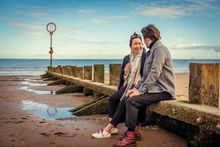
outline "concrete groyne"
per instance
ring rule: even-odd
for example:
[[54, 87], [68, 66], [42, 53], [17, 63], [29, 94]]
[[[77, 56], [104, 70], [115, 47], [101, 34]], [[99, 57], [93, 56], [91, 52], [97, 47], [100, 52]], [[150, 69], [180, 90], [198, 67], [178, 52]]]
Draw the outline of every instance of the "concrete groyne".
[[[220, 111], [219, 107], [220, 91], [219, 87], [220, 79], [220, 64], [205, 64], [191, 63], [190, 68], [189, 97], [189, 101], [169, 100], [160, 102], [152, 105], [147, 109], [149, 120], [152, 120], [156, 124], [160, 125], [186, 138], [188, 142], [188, 146], [220, 146]], [[107, 112], [108, 106], [108, 97], [117, 91], [117, 86], [121, 65], [117, 65], [110, 65], [109, 76], [109, 84], [104, 83], [104, 65], [98, 65], [81, 67], [71, 66], [66, 66], [48, 67], [48, 71], [42, 77], [48, 80], [57, 80], [47, 85], [60, 84], [64, 84], [67, 86], [60, 90], [59, 93], [74, 92], [81, 92], [85, 95], [94, 95], [94, 100], [88, 103], [78, 107], [72, 110], [74, 115], [83, 115], [102, 114]]]

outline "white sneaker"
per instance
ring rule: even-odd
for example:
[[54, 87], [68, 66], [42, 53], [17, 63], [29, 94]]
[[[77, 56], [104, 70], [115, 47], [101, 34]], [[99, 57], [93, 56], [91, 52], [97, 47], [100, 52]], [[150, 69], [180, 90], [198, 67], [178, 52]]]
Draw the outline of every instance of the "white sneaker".
[[120, 134], [118, 132], [120, 131], [116, 128], [112, 128], [111, 131], [111, 135], [115, 135]]
[[107, 138], [111, 137], [111, 134], [110, 134], [106, 131], [102, 129], [97, 132], [93, 134], [92, 133], [92, 137], [99, 139], [103, 138]]

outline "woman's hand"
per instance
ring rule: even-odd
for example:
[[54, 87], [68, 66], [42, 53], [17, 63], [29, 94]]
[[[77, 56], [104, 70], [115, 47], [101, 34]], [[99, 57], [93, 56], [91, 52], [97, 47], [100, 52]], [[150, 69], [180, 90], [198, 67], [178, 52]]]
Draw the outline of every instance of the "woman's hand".
[[139, 91], [135, 88], [134, 88], [130, 90], [129, 89], [126, 95], [126, 97], [131, 97], [140, 95]]

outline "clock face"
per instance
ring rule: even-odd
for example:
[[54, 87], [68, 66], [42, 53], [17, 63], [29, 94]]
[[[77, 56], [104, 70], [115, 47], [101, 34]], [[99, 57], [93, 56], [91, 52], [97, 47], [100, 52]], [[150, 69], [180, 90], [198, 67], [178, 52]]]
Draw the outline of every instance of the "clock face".
[[56, 25], [54, 23], [50, 22], [51, 23], [48, 23], [46, 27], [47, 31], [53, 33], [51, 32], [55, 32], [56, 28]]

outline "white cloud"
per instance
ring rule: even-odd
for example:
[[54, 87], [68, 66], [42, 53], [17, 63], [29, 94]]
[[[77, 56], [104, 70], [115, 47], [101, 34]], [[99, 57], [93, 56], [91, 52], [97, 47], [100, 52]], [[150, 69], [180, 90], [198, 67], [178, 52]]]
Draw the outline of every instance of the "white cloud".
[[89, 15], [94, 13], [98, 10], [90, 9], [77, 9], [77, 13], [84, 15]]
[[177, 49], [181, 49], [196, 50], [212, 50], [216, 52], [220, 52], [220, 45], [207, 45], [200, 43], [192, 43], [190, 44], [182, 44], [176, 45], [172, 48]]
[[182, 16], [187, 15], [187, 14], [184, 10], [177, 6], [172, 6], [168, 7], [146, 7], [141, 13], [146, 16], [156, 17], [165, 18], [174, 18]]
[[45, 37], [46, 35], [46, 29], [44, 24], [34, 23], [27, 23], [20, 21], [15, 21], [17, 22], [12, 22], [14, 23], [10, 24], [18, 28], [18, 34], [25, 38], [31, 38], [40, 39]]
[[50, 14], [47, 9], [41, 6], [23, 6], [19, 5], [15, 7], [19, 9], [18, 10], [16, 13], [21, 13], [28, 16], [35, 17], [49, 16]]
[[106, 24], [110, 22], [105, 18], [99, 18], [95, 17], [91, 19], [91, 23], [96, 24]]
[[73, 26], [71, 27], [60, 28], [60, 32], [69, 33], [67, 34], [76, 35], [74, 34], [79, 35], [85, 35], [89, 33], [88, 31], [80, 27]]
[[[160, 1], [153, 2], [149, 2], [149, 6], [145, 6], [138, 4], [139, 5], [137, 10], [143, 15], [152, 17], [167, 18], [176, 18], [184, 16], [193, 15], [201, 13], [205, 13], [207, 10], [212, 9], [218, 9], [218, 6], [216, 6], [216, 1], [214, 0], [203, 0], [199, 1], [189, 0], [184, 0], [186, 1], [181, 1], [176, 3], [168, 2], [167, 0], [167, 3]], [[140, 11], [141, 10], [143, 11]]]
[[49, 14], [44, 12], [41, 10], [30, 10], [27, 14], [31, 16], [48, 16]]
[[218, 54], [212, 54], [200, 55], [195, 58], [202, 59], [220, 59], [220, 53], [216, 53]]
[[32, 30], [37, 30], [35, 31], [40, 30], [41, 30], [43, 26], [43, 25], [36, 23], [27, 23], [19, 21], [17, 21], [11, 24], [14, 26], [16, 26], [25, 30], [25, 29]]
[[96, 24], [105, 24], [110, 23], [114, 21], [121, 20], [119, 21], [125, 20], [131, 18], [128, 16], [107, 16], [105, 17], [94, 17], [91, 19], [91, 23]]

